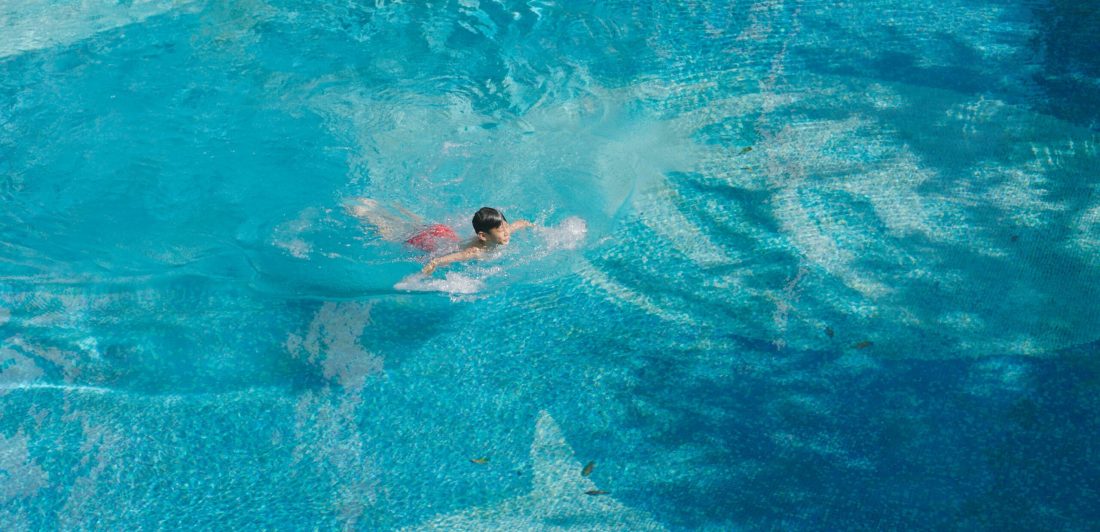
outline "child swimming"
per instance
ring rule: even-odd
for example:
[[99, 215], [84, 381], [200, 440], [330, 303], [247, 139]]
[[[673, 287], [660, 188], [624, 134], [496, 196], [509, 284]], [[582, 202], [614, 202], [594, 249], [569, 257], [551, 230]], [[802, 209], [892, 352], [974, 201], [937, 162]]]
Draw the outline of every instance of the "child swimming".
[[421, 271], [425, 275], [431, 275], [437, 267], [456, 262], [473, 259], [498, 246], [508, 245], [512, 231], [530, 227], [535, 225], [526, 220], [520, 220], [514, 223], [509, 223], [500, 211], [490, 207], [483, 207], [474, 214], [472, 223], [476, 236], [465, 244], [461, 250], [430, 260]]
[[[353, 215], [373, 225], [384, 240], [401, 241], [408, 245], [430, 253], [442, 250], [460, 241], [454, 230], [444, 224], [427, 224], [418, 216], [399, 206], [385, 207], [370, 198], [355, 198], [347, 203], [347, 209]], [[431, 259], [420, 272], [429, 277], [436, 268], [452, 263], [474, 259], [499, 246], [507, 245], [512, 232], [534, 226], [531, 222], [525, 220], [509, 223], [501, 212], [491, 207], [483, 207], [475, 213], [472, 222], [476, 236], [459, 246], [460, 250]]]

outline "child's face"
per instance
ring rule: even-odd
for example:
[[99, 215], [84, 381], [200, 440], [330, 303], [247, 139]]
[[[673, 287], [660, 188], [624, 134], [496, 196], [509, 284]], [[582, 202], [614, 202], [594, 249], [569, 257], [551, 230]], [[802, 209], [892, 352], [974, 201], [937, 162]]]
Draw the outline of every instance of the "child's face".
[[500, 227], [494, 228], [487, 232], [479, 232], [478, 235], [484, 242], [494, 245], [507, 245], [510, 239], [510, 230], [507, 222], [503, 222]]

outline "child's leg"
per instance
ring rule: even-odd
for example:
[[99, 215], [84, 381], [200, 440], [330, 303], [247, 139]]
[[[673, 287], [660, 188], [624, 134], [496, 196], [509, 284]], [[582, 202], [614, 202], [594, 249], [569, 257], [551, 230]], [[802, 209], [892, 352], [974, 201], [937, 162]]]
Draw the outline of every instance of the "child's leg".
[[428, 225], [424, 222], [423, 218], [411, 212], [406, 209], [401, 205], [395, 202], [394, 207], [395, 208], [409, 219], [418, 226]]
[[405, 215], [399, 215], [372, 199], [360, 197], [346, 201], [345, 206], [349, 213], [359, 219], [374, 226], [381, 237], [386, 240], [393, 241], [402, 241], [417, 230], [420, 224], [418, 217], [409, 213]]

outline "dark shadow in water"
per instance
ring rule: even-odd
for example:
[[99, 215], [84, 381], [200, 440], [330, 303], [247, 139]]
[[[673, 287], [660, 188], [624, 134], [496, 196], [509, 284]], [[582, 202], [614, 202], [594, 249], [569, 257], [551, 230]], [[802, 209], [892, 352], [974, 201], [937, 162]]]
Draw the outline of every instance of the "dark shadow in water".
[[[625, 422], [648, 437], [625, 446], [638, 455], [616, 459], [667, 463], [669, 477], [655, 480], [647, 493], [628, 493], [627, 500], [655, 509], [660, 518], [673, 527], [698, 527], [700, 520], [728, 517], [745, 526], [841, 529], [866, 527], [870, 522], [885, 528], [950, 528], [969, 525], [984, 529], [1050, 529], [1095, 521], [1100, 511], [1088, 501], [1100, 486], [1097, 451], [1090, 436], [1100, 429], [1095, 412], [1100, 371], [1091, 360], [1100, 354], [1100, 343], [1074, 349], [1074, 360], [1060, 355], [1048, 360], [1012, 357], [978, 360], [884, 362], [863, 372], [837, 371], [837, 353], [781, 352], [747, 339], [744, 352], [729, 354], [734, 373], [728, 376], [701, 376], [689, 351], [664, 350], [646, 357], [647, 363], [636, 371], [637, 385], [620, 391], [615, 403], [651, 405], [661, 413], [628, 408]], [[1023, 369], [1027, 376], [1023, 390], [1016, 390], [995, 376], [984, 382], [987, 369], [1002, 364]], [[579, 454], [591, 449], [586, 433], [573, 437]], [[753, 364], [752, 360], [770, 356], [783, 362], [770, 368]], [[704, 455], [680, 454], [684, 448], [709, 450]]]
[[1040, 59], [1043, 69], [1035, 77], [1035, 81], [1043, 88], [1046, 98], [1043, 109], [1060, 118], [1087, 126], [1094, 131], [1100, 131], [1100, 11], [1094, 3], [1068, 0], [1048, 0], [1036, 4], [1033, 9], [1038, 31], [1030, 43], [1033, 53]]
[[[1026, 106], [1096, 131], [1100, 128], [1100, 11], [1090, 4], [1063, 0], [1051, 0], [1047, 2], [1035, 2], [1030, 7], [1035, 34], [1028, 42], [1030, 57], [990, 62], [965, 42], [952, 34], [940, 32], [935, 36], [936, 53], [935, 62], [946, 65], [925, 66], [920, 64], [923, 58], [908, 51], [918, 49], [917, 42], [926, 42], [927, 37], [891, 32], [873, 48], [861, 50], [843, 46], [796, 48], [795, 55], [809, 71], [853, 76], [949, 90], [970, 94], [991, 94], [1010, 103]], [[828, 29], [842, 43], [861, 44], [867, 37], [848, 33], [836, 24]], [[1024, 69], [1034, 65], [1040, 68], [1028, 77]]]

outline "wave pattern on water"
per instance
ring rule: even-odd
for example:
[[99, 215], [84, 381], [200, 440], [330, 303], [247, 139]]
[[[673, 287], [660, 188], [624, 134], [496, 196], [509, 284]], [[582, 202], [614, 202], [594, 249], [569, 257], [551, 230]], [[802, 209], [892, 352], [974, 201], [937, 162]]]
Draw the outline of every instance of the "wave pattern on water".
[[[714, 528], [1085, 528], [1097, 520], [1096, 392], [1100, 229], [1098, 178], [1096, 14], [1068, 2], [947, 2], [931, 7], [898, 0], [845, 3], [790, 0], [569, 3], [537, 0], [330, 3], [251, 0], [238, 2], [0, 2], [0, 172], [0, 478], [0, 521], [16, 528], [399, 528], [445, 523], [563, 527]], [[457, 265], [426, 280], [414, 274], [429, 257], [354, 217], [343, 205], [361, 196], [472, 238], [469, 215], [482, 204], [539, 224], [486, 261]], [[589, 479], [574, 469], [596, 462]]]

